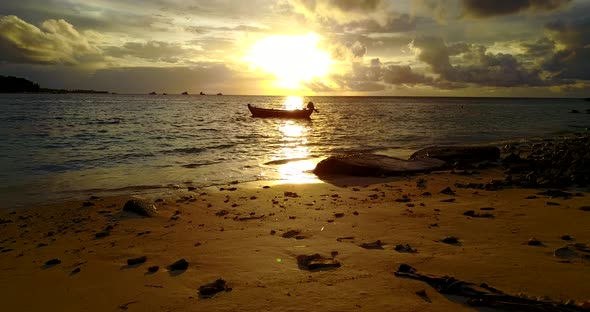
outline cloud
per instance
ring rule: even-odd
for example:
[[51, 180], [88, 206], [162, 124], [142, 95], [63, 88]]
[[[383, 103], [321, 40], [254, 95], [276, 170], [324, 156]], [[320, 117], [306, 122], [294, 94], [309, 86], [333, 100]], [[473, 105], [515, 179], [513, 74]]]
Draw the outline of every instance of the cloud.
[[525, 11], [542, 12], [546, 12], [559, 9], [565, 6], [571, 2], [571, 0], [496, 0], [492, 1], [472, 0], [462, 0], [461, 3], [465, 14], [474, 17], [489, 17], [516, 14]]
[[353, 20], [364, 20], [369, 17], [373, 18], [377, 16], [383, 16], [386, 4], [383, 0], [288, 0], [293, 7], [294, 11], [302, 14], [307, 17], [324, 23], [327, 22], [335, 21], [339, 24], [347, 23]]
[[0, 17], [0, 61], [23, 63], [58, 64], [77, 64], [80, 58], [93, 54], [95, 55], [100, 53], [100, 49], [93, 44], [89, 37], [92, 37], [93, 32], [86, 32], [80, 33], [70, 24], [64, 20], [58, 20], [50, 19], [43, 22], [40, 28], [26, 22], [14, 15]]
[[590, 80], [590, 62], [587, 61], [590, 59], [590, 20], [587, 18], [571, 21], [558, 20], [547, 24], [546, 29], [551, 40], [558, 43], [559, 49], [549, 58], [543, 64], [543, 69], [554, 73], [556, 78], [563, 79], [573, 79]]
[[145, 43], [137, 42], [129, 42], [120, 47], [113, 47], [113, 46], [104, 49], [106, 55], [118, 58], [129, 57], [133, 57], [143, 59], [152, 62], [177, 63], [182, 61], [186, 61], [199, 52], [197, 49], [187, 48], [180, 44], [154, 41], [150, 41]]
[[542, 86], [548, 83], [541, 78], [541, 70], [537, 68], [527, 68], [511, 54], [499, 53], [495, 54], [487, 52], [486, 46], [472, 44], [460, 43], [448, 45], [439, 37], [417, 37], [413, 44], [418, 53], [418, 59], [429, 65], [434, 73], [439, 75], [440, 80], [455, 83], [474, 84], [480, 86], [509, 87], [524, 86]]

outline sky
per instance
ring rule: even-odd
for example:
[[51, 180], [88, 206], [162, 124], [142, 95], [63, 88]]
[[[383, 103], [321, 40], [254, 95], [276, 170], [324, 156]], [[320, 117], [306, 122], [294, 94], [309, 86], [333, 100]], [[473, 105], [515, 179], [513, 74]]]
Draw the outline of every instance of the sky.
[[520, 97], [590, 97], [590, 0], [229, 0], [20, 0], [0, 2], [0, 75], [23, 77], [50, 88], [107, 90], [111, 92], [144, 94], [150, 92], [178, 94], [182, 91], [247, 95], [487, 96]]

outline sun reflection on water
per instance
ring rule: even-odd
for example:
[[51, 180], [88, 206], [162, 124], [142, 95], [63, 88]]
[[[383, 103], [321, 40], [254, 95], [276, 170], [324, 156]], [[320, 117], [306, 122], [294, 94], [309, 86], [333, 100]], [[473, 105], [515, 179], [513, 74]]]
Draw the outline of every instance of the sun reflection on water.
[[302, 124], [301, 121], [285, 120], [278, 125], [278, 129], [282, 136], [282, 143], [276, 157], [286, 161], [278, 165], [279, 179], [285, 182], [292, 183], [311, 183], [319, 181], [315, 175], [309, 171], [314, 170], [316, 163], [309, 159], [310, 152], [307, 146], [308, 136], [311, 129], [308, 125]]

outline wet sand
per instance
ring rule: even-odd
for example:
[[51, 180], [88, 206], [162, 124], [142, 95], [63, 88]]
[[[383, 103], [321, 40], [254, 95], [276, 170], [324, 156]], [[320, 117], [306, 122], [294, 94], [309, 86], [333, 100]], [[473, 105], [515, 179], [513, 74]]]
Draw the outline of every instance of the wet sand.
[[[501, 174], [495, 168], [471, 175], [460, 175], [445, 171], [399, 178], [377, 179], [350, 178], [315, 184], [297, 184], [245, 183], [142, 197], [159, 208], [155, 217], [143, 217], [121, 210], [130, 196], [98, 198], [0, 213], [0, 289], [4, 311], [384, 311], [473, 311], [456, 296], [444, 296], [424, 282], [397, 277], [393, 274], [403, 262], [424, 273], [437, 276], [447, 275], [472, 283], [486, 283], [509, 294], [563, 301], [570, 299], [582, 302], [590, 299], [590, 255], [583, 252], [554, 252], [567, 244], [590, 244], [590, 212], [580, 208], [590, 205], [590, 192], [574, 189], [570, 198], [552, 198], [537, 193], [546, 190], [514, 188], [496, 191], [456, 188], [455, 183], [485, 183]], [[310, 271], [298, 265], [297, 256], [317, 253], [341, 265], [328, 270]], [[227, 282], [226, 289], [209, 298], [199, 297], [199, 287], [219, 278]], [[180, 259], [185, 259], [189, 265], [186, 270], [171, 271], [166, 267]], [[127, 265], [127, 259], [147, 256], [145, 263]], [[447, 244], [442, 241], [447, 236], [455, 236], [459, 243]], [[407, 245], [418, 252], [404, 252], [396, 245]], [[448, 186], [455, 194], [439, 193]], [[361, 243], [380, 248], [372, 249], [362, 248]], [[158, 272], [147, 272], [153, 266], [159, 266]], [[45, 263], [58, 258], [58, 265]]]

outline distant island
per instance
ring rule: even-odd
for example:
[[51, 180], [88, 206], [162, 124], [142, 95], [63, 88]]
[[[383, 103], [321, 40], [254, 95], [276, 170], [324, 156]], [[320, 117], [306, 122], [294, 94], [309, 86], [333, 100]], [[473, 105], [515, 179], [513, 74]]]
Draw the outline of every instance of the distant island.
[[72, 93], [78, 93], [101, 94], [108, 94], [108, 91], [85, 90], [77, 89], [73, 90], [59, 89], [41, 88], [39, 84], [28, 80], [27, 79], [10, 76], [4, 76], [0, 75], [0, 93], [51, 93], [55, 94]]

